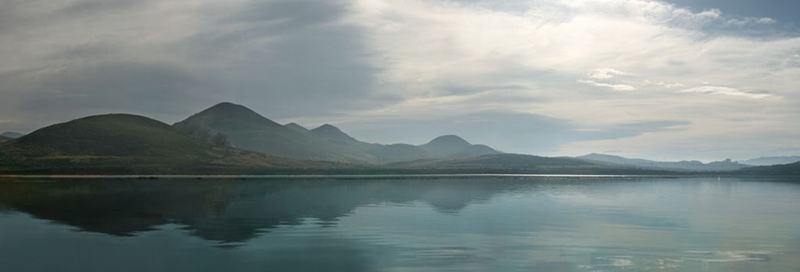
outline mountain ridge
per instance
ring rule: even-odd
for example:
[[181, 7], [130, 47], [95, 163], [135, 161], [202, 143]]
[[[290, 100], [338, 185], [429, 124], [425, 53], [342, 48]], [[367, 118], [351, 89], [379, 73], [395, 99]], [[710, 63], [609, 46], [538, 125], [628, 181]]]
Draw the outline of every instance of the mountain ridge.
[[793, 162], [795, 163], [764, 166], [758, 166], [741, 169], [734, 172], [735, 174], [748, 175], [754, 175], [777, 176], [800, 176], [800, 162]]
[[449, 135], [438, 137], [425, 145], [417, 146], [402, 144], [387, 145], [363, 142], [347, 134], [337, 127], [330, 124], [325, 124], [310, 130], [295, 123], [281, 125], [244, 106], [227, 102], [223, 102], [197, 113], [182, 121], [175, 123], [174, 127], [186, 134], [198, 138], [208, 138], [221, 133], [233, 146], [238, 148], [277, 156], [301, 159], [321, 160], [362, 164], [380, 164], [421, 159], [475, 156], [501, 153], [484, 145], [472, 145], [457, 136]]
[[294, 123], [287, 123], [289, 124], [285, 124], [284, 127], [294, 130], [298, 132], [305, 133], [310, 131], [310, 130], [298, 124]]
[[739, 162], [746, 165], [759, 166], [767, 166], [774, 165], [789, 164], [800, 161], [800, 156], [770, 156], [766, 157], [760, 157]]
[[615, 165], [634, 167], [645, 169], [696, 172], [734, 171], [749, 167], [750, 166], [734, 162], [729, 159], [722, 161], [705, 164], [699, 161], [688, 161], [666, 162], [634, 158], [627, 158], [615, 155], [600, 154], [596, 153], [592, 153], [574, 158], [585, 160]]
[[169, 125], [156, 120], [141, 116], [128, 114], [107, 114], [86, 117], [45, 127], [19, 138], [0, 145], [0, 172], [20, 172], [33, 171], [55, 173], [112, 173], [116, 174], [133, 173], [207, 173], [241, 171], [254, 171], [262, 169], [282, 169], [312, 167], [327, 168], [343, 167], [329, 163], [322, 163], [281, 158], [232, 148], [225, 146], [217, 146], [210, 142], [184, 135]]
[[194, 174], [215, 173], [262, 173], [279, 169], [292, 169], [306, 173], [323, 169], [329, 169], [365, 173], [383, 172], [412, 173], [478, 173], [607, 174], [687, 174], [712, 173], [781, 175], [796, 173], [798, 164], [752, 167], [728, 160], [705, 164], [698, 161], [663, 162], [594, 153], [574, 158], [566, 157], [544, 157], [531, 155], [503, 153], [485, 145], [473, 144], [456, 135], [439, 136], [422, 145], [396, 144], [386, 145], [359, 141], [332, 124], [325, 124], [310, 130], [294, 123], [281, 125], [244, 106], [223, 102], [203, 110], [171, 126], [160, 121], [132, 114], [110, 114], [90, 116], [45, 127], [14, 140], [0, 137], [0, 173], [111, 173], [118, 174], [141, 173], [190, 173]]

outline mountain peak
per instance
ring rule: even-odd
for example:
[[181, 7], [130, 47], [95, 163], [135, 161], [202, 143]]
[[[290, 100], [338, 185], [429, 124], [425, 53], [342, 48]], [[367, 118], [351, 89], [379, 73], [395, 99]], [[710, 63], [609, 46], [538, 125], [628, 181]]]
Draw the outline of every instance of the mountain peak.
[[357, 141], [357, 140], [348, 135], [335, 126], [328, 124], [323, 124], [323, 125], [314, 129], [310, 130], [311, 134], [317, 137], [331, 140], [344, 141]]
[[332, 125], [328, 124], [324, 124], [319, 127], [318, 127], [313, 130], [330, 131], [340, 132], [342, 131], [338, 128]]
[[612, 159], [610, 158], [617, 159], [626, 159], [620, 156], [597, 153], [591, 153], [586, 155], [576, 157], [576, 158], [587, 159], [606, 158]]
[[439, 145], [460, 146], [471, 146], [471, 144], [462, 138], [456, 135], [444, 135], [436, 138], [432, 140], [427, 144], [425, 145]]
[[271, 128], [282, 127], [281, 125], [267, 118], [244, 106], [228, 102], [222, 102], [191, 116], [185, 120], [175, 124], [179, 129], [194, 125], [211, 129], [211, 132], [230, 130], [249, 129], [253, 127], [269, 127]]
[[292, 123], [285, 124], [284, 127], [288, 128], [295, 131], [305, 133], [310, 131], [310, 130], [298, 124], [292, 122]]
[[244, 106], [228, 102], [222, 102], [204, 110], [197, 114], [198, 115], [218, 114], [219, 115], [247, 115], [251, 116], [255, 115], [260, 116], [259, 114], [248, 108]]
[[434, 139], [428, 143], [420, 146], [423, 149], [434, 154], [442, 155], [450, 157], [454, 156], [459, 157], [478, 156], [482, 155], [497, 154], [502, 153], [484, 145], [473, 145], [457, 135], [444, 135]]

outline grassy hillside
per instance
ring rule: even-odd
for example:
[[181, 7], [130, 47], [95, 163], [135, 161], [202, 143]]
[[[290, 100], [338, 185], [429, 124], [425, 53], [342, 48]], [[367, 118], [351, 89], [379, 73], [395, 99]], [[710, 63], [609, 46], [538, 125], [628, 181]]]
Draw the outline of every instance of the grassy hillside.
[[0, 144], [0, 173], [96, 173], [133, 174], [178, 173], [199, 174], [253, 172], [269, 169], [341, 168], [346, 166], [333, 163], [303, 161], [277, 157], [225, 147], [216, 146], [210, 142], [183, 135], [169, 125], [145, 117], [125, 114], [111, 114], [83, 118], [43, 128], [13, 141]]

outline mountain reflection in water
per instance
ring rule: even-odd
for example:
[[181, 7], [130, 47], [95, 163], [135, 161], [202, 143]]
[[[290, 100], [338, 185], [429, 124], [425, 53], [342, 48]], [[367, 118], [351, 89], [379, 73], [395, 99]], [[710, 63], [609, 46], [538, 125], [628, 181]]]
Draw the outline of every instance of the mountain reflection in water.
[[152, 230], [157, 226], [170, 223], [185, 225], [192, 234], [207, 240], [223, 242], [244, 242], [277, 226], [303, 224], [305, 219], [312, 218], [319, 220], [318, 224], [334, 226], [340, 217], [345, 216], [359, 206], [390, 203], [401, 204], [419, 201], [426, 203], [443, 213], [457, 213], [471, 202], [486, 200], [503, 190], [507, 190], [515, 183], [502, 181], [495, 183], [446, 180], [387, 180], [375, 181], [353, 180], [301, 180], [279, 181], [244, 180], [98, 180], [38, 182], [0, 182], [0, 205], [30, 214], [37, 218], [77, 227], [81, 230], [120, 236], [131, 236], [137, 233]]
[[441, 178], [429, 179], [400, 178], [230, 179], [183, 179], [135, 180], [122, 179], [52, 180], [0, 180], [0, 262], [10, 271], [220, 271], [285, 270], [298, 271], [508, 270], [579, 271], [798, 271], [800, 262], [791, 257], [800, 255], [800, 184], [796, 178], [568, 178]]

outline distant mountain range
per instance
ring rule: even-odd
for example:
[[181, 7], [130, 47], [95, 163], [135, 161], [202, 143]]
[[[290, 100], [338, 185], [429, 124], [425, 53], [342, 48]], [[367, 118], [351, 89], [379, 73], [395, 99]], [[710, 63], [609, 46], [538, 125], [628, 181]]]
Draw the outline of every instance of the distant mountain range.
[[689, 161], [667, 162], [656, 161], [641, 159], [631, 159], [618, 156], [592, 153], [587, 155], [576, 157], [578, 159], [611, 165], [625, 166], [643, 169], [677, 171], [700, 172], [733, 171], [745, 168], [750, 166], [731, 161], [730, 159], [722, 161], [705, 164], [699, 161]]
[[735, 174], [746, 175], [783, 175], [800, 176], [800, 162], [795, 162], [790, 164], [785, 164], [766, 166], [761, 166], [746, 168], [736, 171]]
[[18, 138], [24, 136], [24, 134], [15, 132], [3, 132], [0, 136], [6, 137], [7, 138], [11, 138], [13, 139]]
[[745, 160], [740, 163], [753, 166], [767, 166], [774, 165], [789, 164], [794, 163], [800, 161], [800, 156], [776, 156], [774, 157], [760, 157], [760, 158]]
[[424, 145], [416, 146], [405, 144], [384, 145], [362, 142], [348, 135], [335, 126], [328, 124], [310, 130], [295, 123], [281, 125], [243, 106], [230, 103], [220, 103], [175, 124], [174, 127], [185, 134], [198, 138], [207, 138], [217, 134], [224, 134], [232, 145], [237, 148], [278, 156], [301, 159], [332, 161], [361, 164], [381, 164], [422, 159], [449, 158], [497, 154], [502, 153], [487, 146], [471, 144], [457, 136], [451, 135], [439, 137]]
[[[780, 175], [796, 173], [800, 163], [773, 166], [753, 167], [728, 160], [704, 164], [697, 161], [663, 162], [598, 154], [591, 154], [575, 158], [506, 154], [484, 145], [474, 145], [455, 135], [440, 136], [423, 145], [397, 144], [389, 145], [361, 142], [329, 123], [311, 130], [294, 123], [281, 125], [243, 106], [230, 103], [220, 103], [171, 126], [146, 117], [127, 114], [112, 114], [87, 117], [46, 127], [18, 138], [0, 136], [0, 173], [73, 174], [191, 174], [356, 173], [524, 173], [563, 174], [658, 174], [727, 173], [731, 174]], [[786, 160], [790, 158], [761, 158], [752, 161], [764, 163]]]
[[637, 169], [632, 167], [615, 165], [608, 165], [579, 159], [564, 157], [547, 157], [518, 154], [497, 154], [479, 156], [444, 159], [422, 160], [389, 164], [387, 167], [398, 169], [406, 169], [425, 170], [430, 172], [471, 173], [520, 173], [543, 174], [626, 174], [630, 175], [643, 174], [671, 174], [675, 172]]

